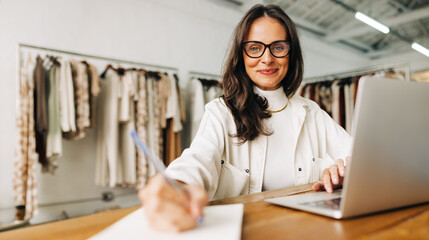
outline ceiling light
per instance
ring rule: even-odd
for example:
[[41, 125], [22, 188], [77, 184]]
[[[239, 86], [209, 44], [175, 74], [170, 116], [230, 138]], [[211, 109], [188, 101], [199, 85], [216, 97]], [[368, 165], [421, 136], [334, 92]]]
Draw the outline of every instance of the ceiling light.
[[390, 31], [388, 27], [370, 17], [358, 11], [355, 14], [355, 18], [363, 22], [385, 34], [389, 33], [389, 31]]
[[428, 58], [429, 56], [429, 49], [426, 48], [419, 44], [415, 42], [413, 43], [412, 43], [411, 47], [415, 50], [427, 56]]

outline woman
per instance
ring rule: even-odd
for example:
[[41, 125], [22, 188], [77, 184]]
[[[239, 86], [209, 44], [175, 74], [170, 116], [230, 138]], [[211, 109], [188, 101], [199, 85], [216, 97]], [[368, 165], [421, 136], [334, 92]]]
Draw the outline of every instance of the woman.
[[[345, 169], [343, 160], [347, 154], [350, 136], [337, 124], [315, 103], [295, 94], [302, 80], [303, 70], [303, 63], [299, 39], [293, 22], [279, 7], [272, 5], [257, 5], [249, 10], [235, 29], [233, 43], [224, 69], [223, 82], [224, 95], [206, 105], [205, 112], [198, 131], [190, 147], [168, 167], [166, 174], [184, 185], [187, 191], [180, 192], [170, 187], [161, 176], [154, 176], [139, 194], [144, 204], [146, 213], [153, 228], [168, 231], [182, 231], [195, 226], [197, 217], [201, 215], [202, 207], [209, 200], [224, 198], [313, 182], [317, 182], [313, 187], [314, 191], [325, 189], [329, 192], [341, 185]], [[334, 159], [340, 159], [336, 165]]]

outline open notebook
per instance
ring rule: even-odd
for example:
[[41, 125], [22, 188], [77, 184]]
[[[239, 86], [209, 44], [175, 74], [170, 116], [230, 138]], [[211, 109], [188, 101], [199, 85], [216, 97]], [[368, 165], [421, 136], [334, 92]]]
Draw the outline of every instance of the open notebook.
[[204, 208], [204, 222], [194, 229], [180, 233], [168, 233], [156, 232], [149, 227], [143, 208], [141, 208], [131, 213], [96, 235], [90, 238], [90, 240], [107, 240], [128, 239], [126, 240], [138, 239], [175, 240], [184, 239], [188, 240], [197, 239], [211, 240], [209, 239], [238, 240], [241, 238], [241, 232], [243, 213], [243, 204], [233, 204], [229, 205], [208, 206]]

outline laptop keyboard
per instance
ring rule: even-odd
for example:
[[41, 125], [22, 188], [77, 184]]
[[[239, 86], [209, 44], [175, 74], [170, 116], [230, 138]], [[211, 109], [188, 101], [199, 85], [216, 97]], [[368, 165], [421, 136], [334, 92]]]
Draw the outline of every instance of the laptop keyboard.
[[301, 205], [304, 205], [314, 207], [327, 208], [335, 210], [339, 210], [340, 208], [340, 206], [341, 198], [335, 198], [333, 199], [316, 201], [301, 203]]

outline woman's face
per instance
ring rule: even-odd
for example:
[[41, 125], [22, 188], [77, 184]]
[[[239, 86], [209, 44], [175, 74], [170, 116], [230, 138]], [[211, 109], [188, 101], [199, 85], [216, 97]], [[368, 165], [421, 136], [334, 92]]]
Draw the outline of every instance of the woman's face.
[[[243, 49], [243, 55], [246, 72], [252, 81], [262, 90], [275, 90], [281, 86], [281, 82], [284, 78], [288, 70], [289, 55], [279, 58], [273, 56], [267, 46], [267, 48], [261, 57], [257, 58], [252, 58], [246, 55]], [[258, 41], [263, 43], [266, 45], [270, 44], [275, 41], [283, 40], [287, 40], [287, 36], [286, 31], [282, 24], [278, 20], [268, 17], [260, 17], [253, 22], [251, 26], [248, 34], [245, 38], [245, 41]]]

